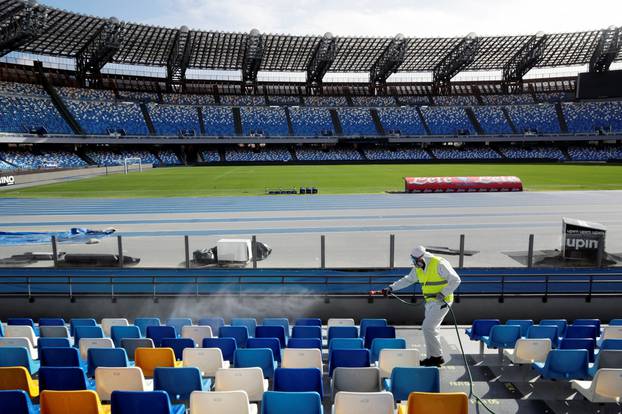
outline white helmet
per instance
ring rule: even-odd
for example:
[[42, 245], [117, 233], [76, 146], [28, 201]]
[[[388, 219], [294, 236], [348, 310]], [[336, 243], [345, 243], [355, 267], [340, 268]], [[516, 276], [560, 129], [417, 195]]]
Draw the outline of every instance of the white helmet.
[[411, 257], [417, 259], [421, 258], [426, 252], [426, 251], [425, 247], [421, 246], [417, 246], [413, 248], [411, 252]]

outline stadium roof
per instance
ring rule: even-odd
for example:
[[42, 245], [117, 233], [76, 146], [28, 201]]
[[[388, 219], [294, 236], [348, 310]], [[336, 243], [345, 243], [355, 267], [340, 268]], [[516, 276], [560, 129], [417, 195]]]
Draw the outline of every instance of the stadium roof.
[[[41, 5], [47, 12], [47, 25], [43, 34], [18, 48], [19, 51], [43, 55], [74, 57], [94, 38], [108, 19], [74, 13]], [[126, 23], [120, 49], [113, 55], [112, 62], [131, 65], [166, 66], [179, 29]], [[242, 70], [246, 41], [249, 34], [191, 30], [192, 46], [187, 68], [217, 70]], [[297, 72], [306, 71], [315, 51], [323, 36], [302, 36], [262, 34], [263, 54], [259, 71]], [[573, 66], [588, 64], [598, 42], [600, 30], [584, 32], [550, 34], [545, 51], [536, 67], [550, 67]], [[350, 37], [336, 37], [336, 56], [330, 67], [330, 72], [368, 72], [394, 38]], [[399, 72], [431, 71], [463, 38], [407, 38], [404, 61], [399, 67]], [[462, 70], [476, 71], [500, 70], [534, 35], [506, 36], [481, 37], [479, 49], [473, 61]], [[6, 17], [23, 5], [22, 0], [0, 0], [0, 29], [8, 23]], [[622, 61], [622, 50], [614, 60]]]

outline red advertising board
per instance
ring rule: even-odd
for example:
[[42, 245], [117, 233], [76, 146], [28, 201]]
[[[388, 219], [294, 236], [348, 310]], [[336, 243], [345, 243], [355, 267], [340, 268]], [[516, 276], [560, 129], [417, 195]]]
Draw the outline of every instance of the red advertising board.
[[513, 176], [482, 176], [478, 177], [472, 176], [467, 177], [405, 177], [405, 191], [411, 193], [440, 193], [463, 192], [498, 192], [523, 191], [522, 181], [517, 177]]

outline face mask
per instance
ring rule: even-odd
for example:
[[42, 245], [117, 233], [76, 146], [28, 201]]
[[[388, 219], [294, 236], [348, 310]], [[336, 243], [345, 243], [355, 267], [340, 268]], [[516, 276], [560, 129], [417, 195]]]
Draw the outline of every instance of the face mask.
[[424, 262], [422, 259], [411, 256], [412, 261], [414, 266], [419, 268], [423, 268], [425, 263]]

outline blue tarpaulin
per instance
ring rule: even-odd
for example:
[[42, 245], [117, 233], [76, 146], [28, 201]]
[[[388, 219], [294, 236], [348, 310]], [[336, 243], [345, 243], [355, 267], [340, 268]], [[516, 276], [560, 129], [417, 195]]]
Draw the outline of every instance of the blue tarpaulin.
[[94, 230], [83, 228], [72, 228], [68, 231], [62, 232], [0, 232], [0, 245], [16, 245], [39, 244], [47, 244], [51, 242], [52, 236], [56, 236], [57, 242], [85, 242], [91, 239], [100, 239], [108, 236], [114, 233], [116, 229]]

